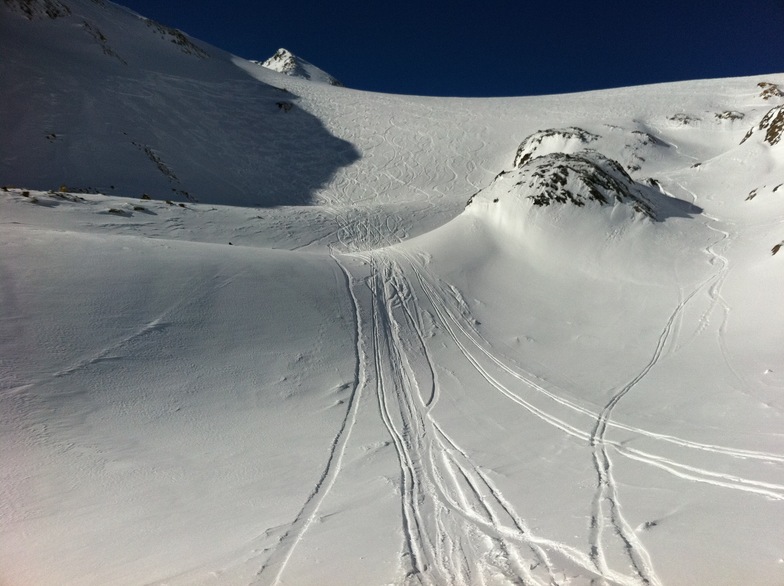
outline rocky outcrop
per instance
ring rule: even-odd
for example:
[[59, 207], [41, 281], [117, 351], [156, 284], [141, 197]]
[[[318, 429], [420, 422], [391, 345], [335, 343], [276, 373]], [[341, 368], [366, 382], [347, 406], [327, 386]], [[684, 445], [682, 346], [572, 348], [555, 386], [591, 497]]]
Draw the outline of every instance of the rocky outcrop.
[[765, 115], [757, 126], [751, 128], [741, 141], [741, 145], [757, 133], [763, 132], [765, 136], [761, 139], [772, 146], [777, 144], [781, 141], [784, 130], [784, 105], [773, 108]]
[[761, 82], [756, 85], [762, 90], [760, 95], [763, 99], [768, 100], [773, 98], [777, 98], [784, 97], [784, 92], [780, 89], [778, 85], [770, 82]]
[[516, 169], [500, 173], [489, 187], [475, 195], [467, 204], [472, 205], [480, 200], [495, 204], [504, 202], [507, 198], [521, 201], [529, 201], [532, 206], [541, 207], [560, 205], [570, 205], [581, 207], [591, 204], [600, 206], [627, 205], [636, 212], [655, 219], [654, 209], [645, 194], [651, 187], [635, 182], [617, 161], [608, 158], [595, 150], [584, 150], [578, 153], [551, 153], [528, 160]]
[[529, 161], [538, 157], [553, 153], [575, 153], [583, 150], [592, 142], [598, 139], [598, 135], [576, 127], [567, 127], [569, 128], [539, 130], [526, 138], [520, 145], [514, 158], [514, 167], [520, 168]]
[[637, 185], [617, 161], [610, 159], [595, 151], [588, 150], [577, 154], [553, 153], [533, 160], [523, 168], [518, 185], [530, 193], [526, 196], [536, 206], [546, 206], [556, 204], [572, 204], [581, 207], [592, 201], [603, 205], [612, 204], [616, 202], [628, 204], [636, 211], [653, 218], [653, 213], [650, 205], [645, 199]]

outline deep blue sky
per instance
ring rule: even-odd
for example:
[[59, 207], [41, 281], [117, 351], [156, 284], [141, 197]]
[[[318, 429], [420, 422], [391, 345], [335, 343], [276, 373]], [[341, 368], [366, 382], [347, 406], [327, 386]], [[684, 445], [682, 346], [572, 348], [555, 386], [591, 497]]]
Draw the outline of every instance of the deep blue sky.
[[197, 0], [171, 3], [165, 0], [117, 0], [133, 10], [247, 59], [266, 59], [282, 46], [320, 67], [353, 88], [394, 93], [447, 96], [502, 96], [558, 93], [668, 81], [784, 72], [784, 0], [660, 0], [608, 0], [601, 2], [551, 1], [385, 0]]

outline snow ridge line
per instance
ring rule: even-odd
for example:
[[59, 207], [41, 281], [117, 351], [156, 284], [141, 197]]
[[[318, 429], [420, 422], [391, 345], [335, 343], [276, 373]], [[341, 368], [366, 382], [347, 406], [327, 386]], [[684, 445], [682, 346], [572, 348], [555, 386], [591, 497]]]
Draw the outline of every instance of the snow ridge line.
[[[284, 571], [295, 549], [314, 520], [322, 503], [335, 483], [342, 467], [342, 460], [356, 420], [362, 392], [367, 383], [366, 353], [362, 337], [363, 323], [357, 297], [352, 286], [352, 278], [350, 272], [335, 254], [331, 252], [332, 257], [344, 278], [351, 301], [355, 324], [354, 340], [355, 358], [354, 385], [344, 419], [330, 446], [329, 456], [322, 474], [288, 530], [281, 537], [278, 545], [257, 573], [253, 584], [263, 585], [280, 583]], [[277, 570], [273, 577], [269, 574], [276, 566]]]
[[[210, 289], [202, 293], [195, 299], [190, 299], [176, 302], [159, 313], [157, 317], [146, 323], [133, 332], [105, 347], [92, 356], [81, 360], [52, 374], [50, 378], [58, 378], [67, 376], [98, 363], [116, 359], [108, 355], [113, 352], [125, 347], [132, 342], [153, 333], [162, 331], [173, 324], [163, 319], [180, 309], [193, 304], [197, 301], [231, 284], [236, 276], [222, 277], [219, 273], [212, 276], [213, 280], [222, 279]], [[199, 279], [195, 277], [190, 280], [190, 289], [197, 290], [196, 285]], [[32, 381], [31, 385], [36, 385], [42, 383], [44, 379]]]
[[51, 377], [56, 378], [67, 376], [98, 363], [115, 359], [109, 356], [113, 352], [122, 348], [132, 341], [143, 337], [153, 332], [160, 331], [171, 325], [161, 321], [160, 317], [146, 324], [138, 330], [130, 335], [105, 348], [92, 357], [84, 359], [71, 366], [54, 373]]

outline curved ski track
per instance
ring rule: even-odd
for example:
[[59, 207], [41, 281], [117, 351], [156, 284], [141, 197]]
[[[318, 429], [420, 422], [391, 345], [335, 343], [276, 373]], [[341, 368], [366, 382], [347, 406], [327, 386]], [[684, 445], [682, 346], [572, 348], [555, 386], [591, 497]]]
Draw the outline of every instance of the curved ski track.
[[[339, 174], [321, 201], [336, 221], [336, 244], [331, 254], [345, 277], [355, 313], [356, 381], [344, 419], [330, 447], [328, 458], [320, 477], [300, 511], [257, 575], [259, 584], [279, 584], [294, 550], [300, 543], [340, 473], [342, 458], [357, 418], [362, 392], [374, 395], [378, 415], [387, 433], [398, 463], [402, 582], [413, 584], [480, 584], [499, 581], [515, 584], [566, 584], [576, 575], [597, 584], [661, 584], [649, 552], [625, 517], [613, 469], [612, 454], [664, 471], [679, 479], [784, 501], [784, 486], [712, 470], [636, 448], [608, 437], [608, 430], [621, 430], [679, 450], [710, 452], [714, 455], [784, 465], [784, 455], [704, 443], [629, 425], [613, 419], [614, 408], [657, 366], [663, 356], [688, 344], [679, 335], [684, 309], [706, 287], [710, 301], [692, 338], [703, 333], [716, 306], [721, 303], [725, 315], [717, 336], [728, 367], [741, 380], [731, 366], [722, 340], [729, 310], [720, 293], [729, 268], [727, 259], [714, 250], [732, 239], [729, 232], [713, 228], [724, 236], [704, 249], [716, 271], [684, 296], [665, 322], [648, 362], [633, 378], [615, 391], [600, 410], [569, 399], [567, 394], [494, 351], [492, 343], [482, 337], [458, 291], [431, 274], [416, 256], [393, 246], [407, 237], [407, 219], [378, 207], [378, 202], [392, 201], [389, 191], [423, 197], [429, 209], [458, 176], [474, 176], [482, 171], [466, 166], [456, 169], [451, 161], [466, 163], [453, 155], [442, 169], [422, 169], [414, 153], [403, 159], [399, 153], [414, 150], [428, 151], [448, 143], [417, 131], [418, 125], [392, 118], [387, 132], [358, 141], [376, 144], [363, 159], [367, 163]], [[588, 541], [585, 550], [533, 533], [522, 515], [475, 459], [439, 423], [433, 413], [441, 392], [436, 364], [430, 353], [425, 332], [425, 312], [486, 384], [538, 419], [588, 448], [597, 481], [588, 515]], [[363, 260], [370, 268], [370, 277], [358, 280], [340, 260], [341, 253]], [[360, 309], [357, 287], [368, 287], [370, 308]], [[626, 560], [623, 568], [610, 568], [609, 557]], [[427, 176], [429, 192], [417, 186], [420, 177]]]
[[257, 574], [257, 584], [275, 584], [279, 583], [294, 550], [317, 515], [320, 505], [334, 484], [341, 468], [344, 453], [357, 417], [358, 408], [363, 390], [367, 382], [367, 377], [362, 338], [362, 320], [359, 308], [359, 303], [352, 287], [352, 277], [343, 263], [333, 253], [332, 257], [343, 274], [353, 309], [355, 326], [355, 368], [353, 389], [348, 401], [348, 405], [345, 416], [330, 446], [327, 462], [317, 482], [300, 511], [280, 540], [280, 544], [273, 551]]
[[[416, 256], [392, 248], [354, 254], [370, 265], [370, 276], [363, 282], [353, 278], [336, 253], [332, 254], [345, 276], [356, 315], [356, 384], [343, 424], [335, 437], [325, 469], [306, 503], [260, 572], [261, 583], [279, 583], [292, 552], [302, 538], [339, 473], [341, 459], [355, 422], [360, 392], [374, 392], [378, 414], [390, 438], [399, 466], [399, 478], [403, 581], [414, 584], [473, 584], [500, 579], [518, 584], [561, 584], [576, 572], [595, 581], [616, 584], [661, 584], [647, 550], [623, 515], [609, 451], [687, 480], [784, 500], [784, 486], [708, 470], [626, 446], [607, 437], [610, 428], [631, 432], [681, 448], [778, 464], [784, 463], [784, 456], [700, 443], [623, 424], [612, 420], [613, 409], [654, 368], [672, 342], [673, 331], [685, 306], [709, 281], [700, 284], [679, 303], [666, 322], [649, 361], [636, 376], [614, 393], [599, 413], [574, 402], [518, 366], [499, 357], [477, 331], [459, 292], [430, 275]], [[494, 389], [543, 422], [589, 446], [597, 480], [590, 511], [589, 540], [586, 551], [532, 533], [525, 520], [481, 466], [443, 428], [432, 414], [440, 395], [438, 371], [428, 348], [423, 316], [428, 311], [470, 365]], [[354, 287], [368, 286], [371, 302], [369, 322], [363, 323]], [[623, 569], [608, 567], [608, 546], [628, 558], [628, 567]]]

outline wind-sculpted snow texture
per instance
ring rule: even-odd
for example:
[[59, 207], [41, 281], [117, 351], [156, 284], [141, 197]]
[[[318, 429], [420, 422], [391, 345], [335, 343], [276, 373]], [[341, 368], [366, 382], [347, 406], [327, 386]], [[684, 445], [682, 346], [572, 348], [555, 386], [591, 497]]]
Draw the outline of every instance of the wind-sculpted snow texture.
[[448, 99], [369, 94], [270, 71], [148, 22], [106, 1], [0, 3], [4, 77], [10, 98], [1, 102], [0, 231], [0, 579], [3, 586], [90, 584], [283, 584], [570, 585], [781, 584], [784, 579], [784, 361], [781, 354], [784, 220], [782, 144], [768, 140], [782, 102], [783, 76], [692, 82], [540, 98]]

